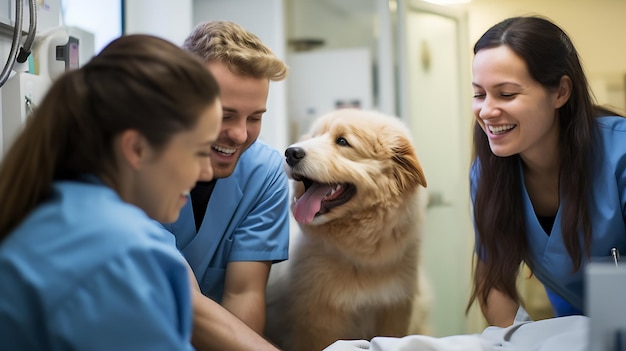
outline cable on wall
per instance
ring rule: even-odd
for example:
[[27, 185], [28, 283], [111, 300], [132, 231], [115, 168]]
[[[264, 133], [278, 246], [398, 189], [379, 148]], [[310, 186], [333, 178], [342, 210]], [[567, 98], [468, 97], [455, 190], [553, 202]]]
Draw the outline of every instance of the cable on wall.
[[4, 86], [10, 75], [16, 61], [24, 63], [30, 54], [36, 31], [36, 0], [29, 0], [30, 19], [29, 30], [24, 44], [20, 50], [18, 59], [18, 50], [21, 41], [23, 16], [23, 6], [21, 0], [15, 0], [15, 22], [12, 39], [10, 52], [5, 65], [0, 76], [0, 87]]

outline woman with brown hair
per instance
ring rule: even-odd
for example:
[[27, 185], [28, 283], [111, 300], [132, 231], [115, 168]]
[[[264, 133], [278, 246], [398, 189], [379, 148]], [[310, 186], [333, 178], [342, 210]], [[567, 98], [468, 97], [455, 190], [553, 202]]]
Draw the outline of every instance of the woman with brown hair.
[[515, 286], [521, 263], [526, 263], [545, 287], [557, 317], [584, 313], [584, 268], [589, 261], [609, 258], [612, 248], [626, 252], [626, 119], [595, 104], [575, 47], [565, 32], [549, 20], [536, 16], [509, 18], [491, 27], [475, 44], [473, 66], [473, 111], [476, 118], [473, 141], [475, 158], [471, 170], [471, 190], [476, 238], [476, 261], [473, 290], [469, 304], [477, 299], [490, 325], [505, 326], [512, 324], [522, 300]]
[[145, 35], [119, 37], [82, 68], [64, 73], [53, 85], [3, 159], [0, 168], [0, 198], [4, 201], [0, 212], [0, 339], [4, 350], [192, 350], [192, 291], [195, 281], [190, 280], [186, 263], [174, 246], [173, 239], [156, 221], [175, 221], [201, 172], [212, 174], [210, 163], [211, 147], [220, 130], [221, 110], [218, 85], [201, 61], [165, 40]]

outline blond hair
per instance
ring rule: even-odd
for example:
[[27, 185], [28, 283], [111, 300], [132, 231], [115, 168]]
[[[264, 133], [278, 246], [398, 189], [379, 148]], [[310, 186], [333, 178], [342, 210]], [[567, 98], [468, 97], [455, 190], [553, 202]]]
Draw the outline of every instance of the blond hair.
[[274, 54], [270, 48], [263, 44], [259, 38], [236, 23], [227, 21], [209, 21], [197, 25], [184, 42], [183, 48], [195, 54], [207, 62], [219, 62], [225, 64], [234, 74], [259, 78], [266, 78], [273, 81], [279, 81], [285, 78], [288, 70], [287, 65]]

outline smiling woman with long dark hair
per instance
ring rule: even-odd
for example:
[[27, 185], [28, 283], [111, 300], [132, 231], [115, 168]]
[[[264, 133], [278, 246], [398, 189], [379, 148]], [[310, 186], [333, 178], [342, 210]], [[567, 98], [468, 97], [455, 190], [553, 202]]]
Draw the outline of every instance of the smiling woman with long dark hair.
[[522, 300], [515, 287], [521, 263], [526, 263], [544, 285], [557, 316], [583, 313], [583, 275], [585, 264], [594, 259], [605, 259], [614, 247], [626, 253], [626, 119], [595, 104], [576, 49], [566, 33], [550, 20], [537, 16], [509, 18], [491, 27], [475, 44], [473, 66], [473, 111], [476, 119], [473, 142], [474, 159], [471, 171], [471, 190], [476, 237], [474, 283], [470, 303], [478, 301], [490, 325], [506, 326], [511, 325]]

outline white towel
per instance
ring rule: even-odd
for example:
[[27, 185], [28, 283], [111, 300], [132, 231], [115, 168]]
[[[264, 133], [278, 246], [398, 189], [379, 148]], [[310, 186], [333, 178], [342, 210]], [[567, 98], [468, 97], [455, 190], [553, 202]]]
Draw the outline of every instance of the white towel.
[[517, 350], [509, 345], [507, 348], [503, 348], [503, 343], [499, 341], [495, 341], [484, 338], [479, 334], [471, 335], [459, 335], [437, 338], [420, 335], [414, 335], [401, 338], [376, 337], [371, 340], [370, 350], [373, 351], [476, 351]]
[[[569, 316], [536, 321], [532, 321], [524, 319], [516, 321], [514, 325], [506, 328], [488, 327], [480, 334], [457, 335], [439, 338], [421, 335], [413, 335], [400, 338], [384, 337], [375, 337], [370, 341], [369, 350], [374, 351], [588, 351], [589, 318], [584, 316]], [[339, 351], [364, 350], [367, 346], [366, 342], [356, 346], [357, 341], [338, 343], [329, 346], [325, 351]]]

